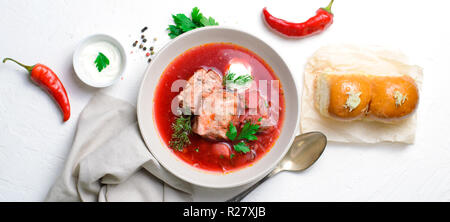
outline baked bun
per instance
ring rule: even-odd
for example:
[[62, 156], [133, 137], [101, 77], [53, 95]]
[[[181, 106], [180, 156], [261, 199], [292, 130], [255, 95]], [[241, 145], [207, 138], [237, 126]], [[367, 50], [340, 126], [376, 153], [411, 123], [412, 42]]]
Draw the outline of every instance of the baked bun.
[[339, 120], [358, 120], [367, 118], [378, 121], [387, 122], [393, 122], [404, 118], [413, 113], [417, 106], [418, 102], [418, 90], [414, 80], [408, 76], [379, 76], [356, 74], [332, 75], [320, 73], [316, 75], [315, 84], [315, 105], [321, 114], [328, 117]]
[[417, 106], [419, 97], [418, 89], [414, 80], [409, 76], [403, 75], [405, 76], [382, 76], [372, 77], [373, 86], [372, 91], [373, 91], [371, 101], [369, 113], [369, 117], [375, 119], [383, 121], [395, 121], [406, 117], [413, 113]]
[[317, 94], [316, 97], [320, 102], [317, 104], [321, 113], [336, 118], [344, 120], [354, 120], [364, 118], [368, 109], [371, 98], [371, 84], [368, 78], [362, 75], [335, 75], [319, 74], [319, 81], [317, 82], [316, 89]]

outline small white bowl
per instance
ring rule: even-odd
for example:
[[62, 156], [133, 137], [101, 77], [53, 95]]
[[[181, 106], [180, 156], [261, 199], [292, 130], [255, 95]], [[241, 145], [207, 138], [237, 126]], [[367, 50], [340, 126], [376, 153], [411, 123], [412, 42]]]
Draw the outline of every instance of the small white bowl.
[[[96, 34], [89, 36], [82, 40], [78, 45], [73, 55], [73, 67], [77, 76], [81, 81], [90, 86], [98, 88], [101, 88], [110, 86], [117, 82], [122, 76], [126, 68], [127, 60], [126, 54], [124, 49], [120, 42], [114, 38], [108, 35], [104, 34]], [[94, 43], [100, 42], [102, 41], [107, 42], [111, 44], [116, 47], [119, 51], [122, 66], [120, 68], [119, 72], [115, 78], [109, 81], [105, 81], [99, 82], [100, 81], [95, 81], [86, 74], [81, 71], [80, 56], [81, 51], [87, 46]]]
[[[257, 37], [246, 32], [231, 28], [227, 28], [222, 26], [211, 26], [197, 29], [181, 35], [168, 43], [165, 47], [161, 49], [145, 71], [145, 76], [142, 81], [137, 102], [137, 116], [141, 134], [150, 151], [163, 167], [178, 177], [190, 183], [204, 187], [215, 188], [227, 188], [234, 187], [249, 183], [261, 178], [270, 172], [283, 157], [289, 149], [292, 143], [299, 126], [299, 107], [298, 88], [291, 72], [287, 65], [276, 51], [266, 43]], [[280, 135], [272, 149], [260, 159], [251, 165], [228, 173], [213, 172], [196, 168], [186, 163], [175, 155], [172, 150], [166, 146], [159, 134], [154, 118], [154, 102], [155, 90], [161, 75], [165, 69], [175, 58], [189, 49], [196, 46], [213, 42], [227, 42], [239, 45], [245, 47], [258, 55], [266, 61], [278, 77], [284, 89], [285, 105], [285, 118]]]

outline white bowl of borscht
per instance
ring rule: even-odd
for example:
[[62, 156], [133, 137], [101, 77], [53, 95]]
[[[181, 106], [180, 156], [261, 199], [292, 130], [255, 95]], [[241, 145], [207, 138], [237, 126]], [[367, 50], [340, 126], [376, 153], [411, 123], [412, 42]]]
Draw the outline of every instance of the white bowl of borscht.
[[261, 178], [270, 172], [288, 151], [299, 125], [299, 101], [296, 83], [287, 65], [276, 51], [262, 40], [246, 32], [232, 28], [216, 26], [196, 29], [178, 36], [161, 49], [147, 68], [140, 88], [137, 105], [137, 112], [139, 127], [143, 138], [149, 150], [162, 166], [181, 179], [198, 186], [213, 188], [228, 188], [243, 185]]

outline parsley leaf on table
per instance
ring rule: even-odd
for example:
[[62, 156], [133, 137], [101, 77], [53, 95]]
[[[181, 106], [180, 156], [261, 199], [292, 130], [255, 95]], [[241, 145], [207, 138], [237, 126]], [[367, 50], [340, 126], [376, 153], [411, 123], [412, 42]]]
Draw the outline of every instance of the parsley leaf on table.
[[172, 39], [183, 33], [183, 30], [180, 28], [174, 25], [169, 25], [168, 31], [169, 29], [169, 32], [170, 30], [169, 35]]
[[172, 15], [173, 20], [175, 24], [176, 25], [169, 25], [168, 29], [166, 29], [170, 32], [168, 33], [169, 37], [173, 39], [174, 38], [184, 33], [194, 29], [206, 26], [218, 25], [214, 18], [210, 17], [208, 18], [204, 16], [203, 15], [198, 8], [199, 7], [195, 7], [194, 9], [193, 7], [191, 14], [191, 18], [190, 18], [184, 14], [180, 14]]
[[100, 72], [110, 64], [109, 59], [102, 53], [100, 51], [95, 61], [93, 62], [95, 63], [98, 70]]
[[198, 27], [203, 26], [201, 22], [202, 17], [203, 19], [203, 14], [199, 11], [198, 7], [196, 7], [192, 9], [191, 16], [193, 23], [195, 23]]
[[176, 15], [172, 15], [174, 22], [177, 26], [178, 27], [184, 32], [186, 32], [195, 29], [197, 26], [193, 23], [191, 19], [189, 18], [184, 14], [178, 14]]
[[206, 17], [202, 17], [200, 21], [203, 26], [210, 26], [219, 25], [215, 20], [215, 19], [211, 17], [207, 18]]

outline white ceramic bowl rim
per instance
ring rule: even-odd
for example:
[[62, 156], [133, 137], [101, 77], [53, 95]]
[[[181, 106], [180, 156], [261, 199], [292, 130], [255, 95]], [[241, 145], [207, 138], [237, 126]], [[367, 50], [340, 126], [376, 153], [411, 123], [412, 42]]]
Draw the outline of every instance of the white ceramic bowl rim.
[[[141, 85], [138, 97], [137, 106], [137, 112], [139, 127], [143, 138], [149, 150], [162, 166], [176, 176], [183, 180], [198, 186], [213, 188], [229, 188], [244, 185], [262, 177], [269, 173], [284, 156], [292, 143], [299, 126], [299, 102], [296, 82], [294, 80], [289, 68], [275, 50], [266, 43], [254, 36], [238, 29], [220, 26], [212, 26], [194, 30], [179, 36], [165, 45], [157, 54], [146, 70]], [[244, 47], [252, 51], [261, 57], [274, 71], [277, 76], [280, 80], [284, 91], [285, 101], [285, 117], [281, 132], [279, 137], [270, 151], [261, 158], [249, 166], [243, 168], [229, 173], [220, 173], [212, 172], [196, 168], [186, 163], [175, 155], [171, 149], [167, 147], [160, 137], [154, 118], [153, 109], [153, 96], [161, 75], [167, 66], [179, 55], [191, 48], [200, 45], [213, 42], [230, 42]], [[271, 60], [268, 59], [269, 55], [271, 56]]]
[[[81, 81], [90, 86], [98, 88], [107, 87], [112, 85], [118, 81], [123, 75], [125, 71], [127, 64], [127, 57], [124, 49], [122, 45], [118, 40], [113, 37], [109, 35], [103, 34], [94, 34], [84, 38], [77, 46], [74, 52], [73, 57], [73, 67], [76, 74]], [[79, 63], [78, 61], [80, 52], [86, 45], [100, 40], [104, 40], [116, 46], [119, 51], [121, 58], [123, 64], [120, 70], [118, 75], [113, 80], [105, 82], [101, 82], [93, 81], [84, 75], [80, 73]]]

